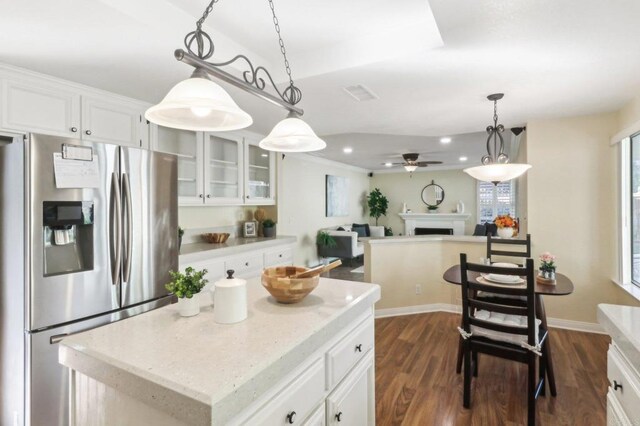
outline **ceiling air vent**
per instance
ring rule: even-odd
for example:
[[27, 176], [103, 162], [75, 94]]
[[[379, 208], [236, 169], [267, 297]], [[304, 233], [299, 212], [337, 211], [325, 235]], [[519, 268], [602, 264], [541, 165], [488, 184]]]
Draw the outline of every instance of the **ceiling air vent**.
[[378, 96], [371, 91], [371, 90], [366, 87], [362, 85], [356, 85], [350, 86], [343, 89], [348, 93], [348, 94], [358, 101], [367, 101], [371, 100], [378, 99]]

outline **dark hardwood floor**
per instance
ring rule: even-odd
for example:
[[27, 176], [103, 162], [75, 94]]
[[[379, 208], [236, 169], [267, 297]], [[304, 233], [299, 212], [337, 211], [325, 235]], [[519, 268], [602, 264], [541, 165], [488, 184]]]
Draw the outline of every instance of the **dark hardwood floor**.
[[[376, 319], [376, 425], [489, 425], [491, 426], [526, 424], [526, 389], [527, 371], [525, 365], [480, 354], [478, 377], [473, 379], [471, 409], [464, 409], [462, 405], [463, 376], [455, 373], [460, 315], [448, 313], [431, 313]], [[554, 399], [547, 388], [546, 397], [538, 397], [536, 416], [538, 425], [606, 425], [606, 393], [608, 384], [606, 370], [606, 351], [610, 341], [609, 336], [556, 329], [550, 329], [558, 395]]]

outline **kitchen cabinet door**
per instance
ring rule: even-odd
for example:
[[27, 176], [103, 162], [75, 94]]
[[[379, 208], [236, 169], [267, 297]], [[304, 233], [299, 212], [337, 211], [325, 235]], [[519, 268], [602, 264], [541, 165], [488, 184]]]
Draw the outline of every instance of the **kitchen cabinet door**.
[[1, 92], [2, 100], [2, 107], [0, 111], [2, 129], [45, 134], [75, 138], [80, 138], [80, 95], [76, 92], [64, 85], [51, 82], [43, 82], [33, 79], [6, 78], [2, 80]]
[[178, 186], [179, 206], [204, 205], [204, 173], [203, 168], [204, 158], [203, 133], [185, 130], [164, 127], [155, 125], [151, 125], [151, 145], [153, 150], [170, 153], [178, 156]]
[[346, 425], [350, 426], [375, 425], [374, 371], [373, 356], [372, 350], [354, 369], [332, 393], [326, 400], [327, 416], [327, 425], [343, 426]]
[[82, 96], [82, 139], [88, 141], [136, 147], [142, 147], [142, 126], [146, 127], [146, 121], [143, 121], [141, 106], [130, 103], [84, 96]]
[[245, 139], [245, 204], [262, 205], [270, 205], [275, 204], [275, 153], [263, 149], [259, 147], [256, 141]]
[[242, 137], [227, 133], [222, 134], [204, 133], [204, 158], [205, 204], [230, 205], [236, 205], [243, 204], [243, 146]]

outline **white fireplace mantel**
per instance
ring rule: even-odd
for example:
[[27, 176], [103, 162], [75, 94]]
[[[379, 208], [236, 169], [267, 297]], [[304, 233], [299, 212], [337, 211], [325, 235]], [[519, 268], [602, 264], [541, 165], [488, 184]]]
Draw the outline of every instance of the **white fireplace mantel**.
[[399, 213], [399, 216], [405, 221], [405, 235], [415, 235], [415, 228], [452, 228], [454, 235], [464, 235], [465, 221], [469, 219], [471, 215], [462, 213]]

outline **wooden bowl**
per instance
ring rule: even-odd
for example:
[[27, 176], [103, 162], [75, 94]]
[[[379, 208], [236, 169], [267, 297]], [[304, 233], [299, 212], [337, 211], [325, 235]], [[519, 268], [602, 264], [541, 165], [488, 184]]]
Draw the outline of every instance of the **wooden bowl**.
[[290, 304], [299, 302], [316, 288], [319, 282], [319, 275], [309, 278], [289, 278], [298, 273], [306, 271], [309, 268], [290, 266], [282, 266], [263, 269], [261, 280], [262, 284], [279, 303]]
[[206, 234], [202, 234], [202, 238], [207, 242], [211, 244], [216, 243], [222, 243], [226, 242], [230, 235], [229, 233], [204, 233]]

